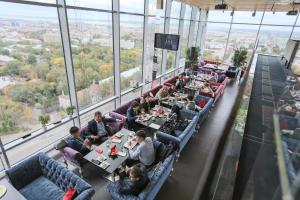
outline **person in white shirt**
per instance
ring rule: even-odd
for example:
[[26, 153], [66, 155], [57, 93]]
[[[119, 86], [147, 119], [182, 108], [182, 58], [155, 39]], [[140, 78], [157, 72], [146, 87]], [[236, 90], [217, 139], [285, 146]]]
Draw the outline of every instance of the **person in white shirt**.
[[136, 134], [135, 139], [139, 145], [134, 150], [130, 150], [129, 153], [130, 160], [129, 158], [126, 162], [127, 164], [131, 163], [131, 166], [136, 160], [135, 164], [138, 161], [143, 164], [143, 165], [148, 166], [152, 165], [155, 159], [155, 152], [152, 139], [150, 137], [146, 137], [145, 131], [141, 130], [140, 130], [136, 132]]

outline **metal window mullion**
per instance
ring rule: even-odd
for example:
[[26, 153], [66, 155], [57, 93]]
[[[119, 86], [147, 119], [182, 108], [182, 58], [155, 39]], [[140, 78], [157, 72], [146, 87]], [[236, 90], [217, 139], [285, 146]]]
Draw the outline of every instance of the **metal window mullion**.
[[195, 28], [195, 25], [196, 21], [195, 23], [196, 12], [197, 12], [195, 7], [192, 8], [192, 13], [191, 18], [189, 31], [188, 40], [188, 47], [195, 46], [193, 45], [194, 43], [193, 44], [194, 40], [193, 42], [194, 37], [193, 36]]
[[[170, 25], [170, 17], [169, 19], [171, 11], [172, 0], [166, 0], [166, 5], [165, 18], [166, 16], [165, 20], [164, 33], [169, 33]], [[168, 53], [166, 49], [163, 49], [162, 54], [162, 66], [161, 68], [162, 72], [161, 74], [163, 75], [161, 79], [161, 84], [165, 79], [166, 69], [167, 57], [167, 53]]]
[[[199, 17], [200, 18], [196, 19], [198, 25], [197, 29], [196, 38], [195, 46], [198, 47], [200, 47], [201, 34], [202, 34], [200, 30], [200, 21], [199, 23], [201, 15], [199, 13]], [[199, 12], [201, 13], [201, 10], [198, 8], [197, 7], [198, 11]]]
[[299, 15], [299, 11], [298, 13], [293, 26], [289, 39], [291, 39], [292, 35], [293, 35], [294, 29], [296, 25]]
[[115, 106], [118, 107], [121, 103], [121, 81], [120, 62], [120, 21], [119, 4], [119, 0], [112, 0], [112, 6], [113, 12], [112, 16], [113, 22], [112, 20], [113, 34], [113, 50], [114, 70], [114, 84], [115, 96], [119, 97], [117, 98], [115, 102]]
[[[183, 27], [185, 22], [184, 18], [185, 16], [186, 4], [183, 4], [182, 2], [181, 7], [180, 17], [179, 24], [178, 33], [180, 36], [180, 38], [184, 38], [183, 37]], [[180, 62], [181, 53], [182, 43], [182, 39], [179, 42], [179, 48], [177, 52], [176, 51], [175, 67], [174, 66], [175, 72], [175, 76], [178, 75], [178, 71]]]
[[143, 86], [141, 90], [142, 94], [143, 93], [145, 89], [146, 91], [147, 86], [146, 85], [147, 68], [151, 66], [145, 66], [146, 63], [147, 65], [147, 36], [149, 32], [149, 0], [144, 0], [144, 14], [145, 14], [144, 18], [144, 22], [143, 39], [143, 53], [142, 70], [142, 80]]
[[[200, 54], [202, 57], [202, 55], [204, 51], [205, 40], [207, 28], [207, 23], [208, 11], [204, 9], [201, 9], [200, 16], [200, 20], [199, 25], [201, 29], [200, 42]], [[204, 19], [202, 22], [201, 19], [204, 18]]]
[[259, 26], [259, 27], [256, 38], [254, 45], [255, 44], [254, 48], [254, 52], [256, 52], [256, 50], [258, 43], [257, 44], [259, 37], [260, 31], [262, 24], [265, 12], [264, 10]]
[[80, 123], [79, 106], [77, 98], [76, 88], [73, 64], [71, 47], [71, 43], [69, 29], [68, 23], [67, 12], [65, 2], [65, 0], [57, 0], [58, 5], [59, 4], [63, 6], [57, 8], [58, 12], [59, 22], [61, 34], [62, 44], [64, 53], [64, 57], [66, 70], [69, 93], [70, 97], [71, 105], [75, 107], [75, 113], [76, 117], [73, 122], [75, 125], [80, 127]]
[[223, 57], [222, 62], [224, 62], [225, 56], [227, 51], [228, 45], [229, 40], [231, 32], [232, 24], [234, 18], [234, 14], [231, 19], [230, 26], [227, 39], [224, 53]]

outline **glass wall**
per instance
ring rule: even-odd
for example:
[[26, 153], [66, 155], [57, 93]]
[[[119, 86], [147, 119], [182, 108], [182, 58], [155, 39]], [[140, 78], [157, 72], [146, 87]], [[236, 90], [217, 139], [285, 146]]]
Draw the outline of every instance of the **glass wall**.
[[[136, 97], [151, 87], [152, 71], [156, 67], [159, 84], [164, 78], [162, 71], [172, 71], [176, 65], [177, 51], [169, 51], [164, 59], [161, 49], [156, 50], [158, 61], [157, 67], [153, 65], [154, 45], [154, 33], [163, 33], [168, 29], [168, 33], [179, 34], [182, 39], [182, 54], [180, 58], [184, 58], [184, 50], [188, 45], [189, 38], [195, 39], [198, 27], [191, 33], [190, 26], [192, 20], [192, 11], [196, 8], [174, 0], [170, 5], [165, 0], [163, 9], [156, 9], [156, 0], [149, 0], [149, 5], [145, 5], [145, 1], [137, 0], [121, 0], [117, 1], [107, 0], [64, 0], [59, 1], [51, 0], [35, 0], [27, 1], [23, 0], [16, 2], [0, 1], [0, 112], [0, 134], [11, 165], [38, 151], [46, 151], [54, 147], [52, 145], [68, 134], [68, 129], [73, 125], [83, 126], [92, 119], [95, 111], [99, 110], [105, 113], [113, 110], [120, 104], [127, 102]], [[42, 115], [48, 115], [47, 131], [41, 127], [38, 118]], [[72, 117], [66, 115], [66, 108], [72, 105], [78, 108]], [[119, 3], [119, 9], [113, 16], [113, 3]], [[66, 10], [61, 9], [60, 2], [66, 4]], [[169, 17], [165, 17], [167, 8], [171, 10]], [[177, 72], [173, 71], [166, 76], [173, 77]], [[165, 66], [161, 63], [166, 58]], [[178, 28], [182, 26], [182, 32]], [[120, 65], [116, 64], [119, 59]], [[139, 83], [140, 87], [135, 88]], [[146, 83], [144, 87], [140, 85]]]
[[86, 108], [114, 95], [113, 59], [112, 22], [112, 14], [108, 12], [100, 12], [72, 9], [68, 9], [69, 28], [71, 41], [72, 53], [76, 87], [77, 93], [77, 97], [80, 109]]
[[38, 6], [0, 2], [0, 70], [0, 133], [3, 143], [7, 143], [25, 135], [41, 127], [38, 119], [40, 115], [46, 115], [50, 117], [49, 124], [60, 120], [66, 116], [64, 108], [70, 104], [69, 95], [63, 50], [61, 41], [59, 24], [56, 8], [50, 7]]
[[[144, 16], [136, 16], [124, 14], [120, 14], [120, 56], [121, 86], [121, 90], [124, 91], [135, 86], [135, 85], [140, 83], [142, 80], [142, 73], [143, 51], [143, 32]], [[139, 1], [142, 2], [144, 1]]]
[[286, 12], [265, 12], [235, 11], [233, 16], [230, 11], [209, 11], [207, 22], [207, 30], [205, 40], [205, 46], [203, 52], [203, 58], [209, 60], [220, 61], [230, 65], [232, 58], [235, 49], [242, 47], [246, 48], [248, 51], [248, 55], [251, 55], [257, 43], [257, 53], [276, 55], [282, 55], [288, 40], [291, 36], [296, 39], [300, 37], [300, 30], [297, 26], [300, 21], [296, 22], [297, 16], [290, 16], [286, 15]]

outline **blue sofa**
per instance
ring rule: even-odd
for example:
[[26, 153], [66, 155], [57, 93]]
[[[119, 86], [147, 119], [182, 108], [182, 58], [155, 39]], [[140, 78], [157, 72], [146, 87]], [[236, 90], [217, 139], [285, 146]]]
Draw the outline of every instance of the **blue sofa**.
[[180, 153], [188, 142], [192, 135], [195, 133], [199, 117], [197, 112], [183, 109], [183, 110], [180, 111], [180, 114], [182, 118], [191, 120], [191, 121], [184, 131], [180, 132], [181, 131], [176, 131], [177, 133], [177, 137], [175, 136], [170, 135], [170, 134], [159, 131], [156, 132], [156, 138], [160, 141], [164, 142], [164, 143], [169, 141], [173, 142], [178, 145], [179, 153]]
[[204, 99], [206, 102], [205, 106], [199, 111], [198, 116], [199, 116], [198, 123], [199, 125], [208, 117], [209, 113], [212, 108], [214, 101], [212, 98], [200, 95], [199, 95], [195, 97], [195, 104], [198, 105], [199, 105], [199, 102]]
[[131, 195], [125, 195], [118, 193], [117, 188], [116, 188], [114, 183], [110, 183], [107, 187], [107, 190], [110, 194], [113, 200], [151, 200], [155, 199], [156, 196], [162, 186], [166, 180], [169, 176], [172, 170], [174, 161], [175, 159], [175, 155], [174, 153], [169, 156], [162, 162], [157, 164], [157, 166], [152, 169], [148, 174], [150, 181], [143, 191], [137, 196]]
[[29, 158], [15, 166], [7, 170], [6, 173], [11, 183], [26, 199], [31, 200], [61, 200], [67, 190], [71, 188], [76, 188], [78, 195], [74, 200], [89, 200], [93, 196], [95, 192], [91, 185], [87, 183], [82, 179], [59, 164], [58, 162], [42, 153], [41, 153]]

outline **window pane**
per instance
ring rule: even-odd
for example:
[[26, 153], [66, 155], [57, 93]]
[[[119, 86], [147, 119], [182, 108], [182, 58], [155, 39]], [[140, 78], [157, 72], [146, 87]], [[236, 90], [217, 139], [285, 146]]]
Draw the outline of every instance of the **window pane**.
[[136, 83], [141, 82], [142, 72], [142, 68], [143, 34], [143, 26], [144, 16], [136, 16], [121, 14], [120, 19], [120, 54], [121, 60], [120, 58], [121, 66], [120, 64], [121, 72], [121, 87], [122, 91], [123, 91], [136, 85]]
[[263, 14], [263, 12], [256, 12], [255, 16], [252, 16], [253, 12], [245, 11], [236, 11], [234, 12], [233, 23], [246, 23], [259, 24], [261, 23], [261, 19]]
[[275, 14], [272, 13], [274, 12], [265, 12], [264, 17], [262, 23], [262, 24], [266, 24], [283, 25], [294, 25], [295, 21], [297, 16], [286, 15], [286, 12], [275, 12]]
[[121, 104], [124, 104], [130, 101], [131, 101], [136, 98], [140, 96], [141, 96], [141, 88], [134, 90], [126, 94], [121, 97]]
[[231, 11], [222, 11], [214, 10], [210, 10], [208, 13], [208, 20], [206, 21], [213, 22], [231, 22], [231, 20], [232, 16], [230, 15]]
[[180, 16], [181, 7], [181, 3], [176, 1], [172, 1], [171, 10], [170, 17], [173, 18], [179, 18]]
[[200, 16], [200, 9], [199, 8], [195, 8], [194, 7], [193, 12], [196, 12], [195, 19], [195, 20], [199, 21], [200, 19], [199, 20]]
[[221, 61], [223, 58], [226, 46], [230, 24], [212, 23], [207, 23], [206, 31], [205, 45], [204, 50], [203, 57], [208, 60]]
[[169, 34], [178, 34], [179, 26], [179, 20], [175, 19], [170, 19], [170, 25]]
[[175, 66], [176, 52], [174, 51], [168, 51], [167, 54], [167, 60], [166, 67], [166, 71], [171, 71]]
[[106, 98], [114, 95], [113, 59], [112, 34], [112, 15], [108, 13], [68, 9], [68, 16], [72, 50], [74, 68], [78, 103], [81, 110], [91, 105], [98, 103]]
[[112, 10], [112, 4], [111, 0], [79, 0], [66, 0], [66, 5], [71, 6], [81, 7], [94, 8], [99, 9]]
[[192, 7], [188, 5], [186, 5], [185, 12], [184, 20], [185, 19], [190, 20], [191, 19]]
[[42, 127], [38, 120], [39, 115], [45, 114], [50, 116], [50, 123], [58, 121], [67, 115], [63, 109], [70, 104], [62, 45], [56, 8], [30, 5], [0, 2], [0, 11], [1, 15], [0, 26], [0, 111], [0, 134], [4, 144]]
[[248, 51], [248, 59], [250, 59], [250, 57], [253, 51], [254, 45], [255, 47], [255, 41], [257, 36], [258, 28], [259, 30], [259, 25], [250, 25], [232, 24], [232, 26], [227, 49], [225, 56], [224, 62], [228, 64], [229, 64], [233, 63], [231, 62], [234, 52], [234, 50], [241, 47], [245, 47]]
[[56, 0], [22, 0], [25, 1], [31, 1], [36, 2], [47, 3], [56, 4]]
[[[146, 48], [145, 55], [146, 59], [144, 64], [144, 68], [146, 76], [146, 80], [151, 81], [152, 79], [152, 73], [154, 66], [153, 60], [154, 52], [154, 45], [155, 33], [162, 33], [165, 31], [163, 30], [164, 24], [164, 18], [160, 18], [150, 17], [148, 19], [148, 26], [149, 28], [145, 38], [146, 42]], [[157, 75], [161, 74], [161, 65], [162, 51], [161, 49], [157, 49], [157, 55], [158, 59], [157, 60], [158, 62], [156, 66], [157, 74]]]
[[186, 20], [184, 20], [183, 32], [182, 36], [180, 40], [181, 40], [181, 58], [184, 57], [185, 57], [186, 48], [188, 47], [188, 38], [190, 26], [190, 21]]
[[283, 54], [287, 42], [289, 38], [290, 34], [292, 30], [292, 27], [269, 26], [262, 26], [260, 32], [259, 36], [257, 52], [260, 53], [264, 54], [279, 55]]
[[119, 0], [120, 2], [120, 11], [126, 12], [137, 13], [143, 14], [144, 12], [144, 1], [138, 0]]
[[94, 118], [94, 113], [97, 111], [101, 111], [103, 115], [104, 115], [109, 112], [113, 110], [114, 110], [115, 105], [115, 101], [113, 101], [115, 100], [111, 101], [105, 104], [100, 107], [90, 111], [80, 116], [81, 127], [85, 125]]
[[195, 46], [199, 45], [197, 43], [197, 37], [199, 26], [199, 22], [195, 22], [195, 27], [193, 37], [193, 45]]
[[291, 39], [293, 39], [300, 40], [300, 27], [295, 27], [293, 31], [293, 33], [291, 37]]
[[149, 13], [150, 15], [154, 15], [158, 16], [165, 17], [165, 11], [166, 5], [166, 1], [163, 1], [163, 9], [157, 9], [157, 0], [149, 0]]

